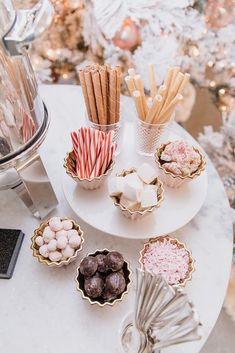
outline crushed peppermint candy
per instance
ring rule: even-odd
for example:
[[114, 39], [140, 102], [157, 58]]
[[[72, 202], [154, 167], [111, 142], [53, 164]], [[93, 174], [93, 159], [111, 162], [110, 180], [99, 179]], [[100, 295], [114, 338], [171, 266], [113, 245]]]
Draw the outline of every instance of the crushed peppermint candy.
[[162, 165], [166, 171], [171, 172], [176, 175], [186, 176], [191, 174], [196, 171], [197, 171], [201, 163], [201, 157], [199, 153], [195, 150], [193, 146], [186, 141], [175, 141], [168, 144], [162, 152], [160, 157], [163, 163]]
[[185, 278], [186, 278], [189, 271], [189, 266], [190, 260], [189, 255], [187, 251], [184, 247], [180, 247], [176, 244], [172, 243], [168, 238], [163, 238], [162, 240], [158, 240], [154, 242], [149, 243], [143, 256], [143, 264], [146, 270], [151, 273], [155, 275], [163, 275], [167, 282], [171, 285], [182, 283]]

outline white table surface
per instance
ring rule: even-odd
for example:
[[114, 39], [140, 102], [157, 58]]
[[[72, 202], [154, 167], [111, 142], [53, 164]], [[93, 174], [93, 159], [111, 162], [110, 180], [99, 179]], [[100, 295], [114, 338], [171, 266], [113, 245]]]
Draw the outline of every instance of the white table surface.
[[[122, 352], [119, 345], [120, 331], [123, 320], [130, 311], [133, 303], [135, 284], [133, 283], [130, 291], [121, 302], [112, 307], [99, 308], [84, 301], [76, 290], [74, 278], [77, 262], [63, 268], [49, 268], [41, 264], [33, 257], [30, 247], [30, 239], [39, 222], [30, 213], [12, 191], [0, 191], [0, 227], [19, 228], [25, 232], [25, 237], [13, 277], [9, 280], [0, 280], [0, 352], [5, 353], [94, 353], [115, 353]], [[196, 269], [192, 281], [185, 286], [189, 297], [194, 303], [203, 325], [202, 331], [203, 335], [202, 340], [176, 346], [163, 350], [163, 352], [180, 353], [198, 353], [209, 335], [216, 321], [222, 306], [229, 277], [232, 254], [232, 223], [227, 198], [221, 180], [208, 159], [207, 166], [209, 182], [208, 192], [205, 203], [198, 215], [187, 225], [171, 235], [186, 243], [191, 250], [196, 261]], [[49, 110], [51, 125], [46, 139], [41, 148], [41, 155], [60, 202], [53, 215], [75, 217], [64, 198], [61, 185], [63, 159], [70, 146], [69, 132], [80, 126], [84, 113], [84, 107], [80, 88], [75, 86], [41, 86], [42, 96]], [[105, 235], [80, 221], [85, 234], [84, 249], [79, 259], [88, 252], [103, 247], [119, 250], [130, 262], [133, 270], [137, 264], [139, 251], [142, 247], [143, 241], [117, 238]], [[130, 104], [126, 98], [123, 106], [125, 118], [131, 119]], [[192, 138], [176, 125], [175, 131], [187, 140]]]

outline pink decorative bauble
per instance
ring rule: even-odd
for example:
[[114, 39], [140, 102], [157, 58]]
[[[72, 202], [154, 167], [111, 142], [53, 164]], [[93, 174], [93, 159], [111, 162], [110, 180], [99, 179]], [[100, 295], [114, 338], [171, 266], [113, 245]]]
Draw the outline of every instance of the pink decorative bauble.
[[120, 49], [129, 50], [133, 50], [141, 43], [140, 32], [139, 28], [135, 22], [131, 19], [130, 18], [126, 18], [123, 22], [121, 27], [119, 31], [117, 32], [116, 33], [112, 40], [115, 46], [119, 47]]
[[208, 0], [207, 5], [205, 11], [206, 21], [208, 25], [208, 27], [216, 29], [224, 27], [235, 21], [235, 10], [234, 1], [232, 0]]

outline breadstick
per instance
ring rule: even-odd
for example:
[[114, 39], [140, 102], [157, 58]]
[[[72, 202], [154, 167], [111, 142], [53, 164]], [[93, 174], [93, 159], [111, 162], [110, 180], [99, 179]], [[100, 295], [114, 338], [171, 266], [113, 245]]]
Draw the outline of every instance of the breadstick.
[[100, 78], [100, 75], [98, 71], [94, 71], [93, 73], [92, 71], [92, 78], [94, 90], [95, 94], [96, 104], [98, 115], [99, 124], [104, 125], [106, 124], [106, 122], [104, 114], [104, 108], [102, 94]]
[[116, 84], [117, 78], [116, 71], [113, 69], [111, 69], [109, 73], [109, 111], [110, 115], [109, 116], [109, 124], [114, 124], [116, 120]]
[[97, 112], [95, 99], [93, 85], [92, 81], [91, 74], [89, 71], [85, 71], [84, 75], [86, 84], [88, 97], [91, 113], [91, 118], [92, 122], [97, 123], [99, 123]]
[[125, 79], [125, 81], [127, 85], [131, 96], [132, 96], [133, 93], [136, 89], [135, 85], [134, 80], [131, 76], [126, 76]]
[[147, 102], [146, 104], [146, 99], [143, 86], [140, 76], [141, 75], [135, 75], [134, 78], [135, 85], [136, 87], [140, 92], [143, 107], [145, 116], [147, 115], [148, 111]]
[[84, 72], [83, 70], [79, 70], [78, 73], [82, 89], [83, 94], [86, 107], [88, 118], [91, 119], [91, 111], [89, 103], [87, 89], [85, 81]]
[[157, 92], [157, 85], [155, 75], [154, 65], [152, 64], [150, 64], [149, 67], [149, 73], [150, 85], [150, 89], [151, 97], [154, 98], [156, 96]]
[[176, 97], [174, 97], [170, 104], [169, 104], [159, 116], [158, 121], [158, 123], [163, 124], [170, 120], [171, 116], [174, 111], [176, 106], [183, 98], [184, 97], [180, 94], [177, 94]]
[[162, 96], [160, 95], [156, 95], [154, 99], [153, 100], [153, 104], [147, 115], [146, 120], [147, 123], [153, 123], [154, 119], [155, 121], [155, 116], [157, 115], [159, 111], [159, 107], [161, 103], [162, 99]]
[[101, 66], [99, 70], [100, 73], [101, 87], [103, 99], [104, 113], [104, 119], [105, 123], [103, 124], [108, 124], [108, 98], [107, 100], [108, 94], [108, 76], [106, 67], [102, 66]]
[[168, 67], [165, 80], [164, 79], [164, 84], [167, 88], [169, 87], [172, 80], [173, 73], [174, 69], [172, 67]]
[[137, 90], [136, 89], [133, 93], [133, 97], [135, 102], [136, 109], [139, 117], [141, 120], [144, 120], [145, 117], [143, 109], [141, 95], [139, 91]]
[[190, 74], [186, 73], [184, 76], [184, 78], [178, 90], [178, 92], [179, 94], [183, 94], [184, 89], [188, 83], [190, 78]]
[[116, 117], [115, 122], [118, 122], [120, 118], [120, 97], [121, 81], [121, 67], [119, 66], [116, 67], [117, 75], [117, 80], [116, 97]]

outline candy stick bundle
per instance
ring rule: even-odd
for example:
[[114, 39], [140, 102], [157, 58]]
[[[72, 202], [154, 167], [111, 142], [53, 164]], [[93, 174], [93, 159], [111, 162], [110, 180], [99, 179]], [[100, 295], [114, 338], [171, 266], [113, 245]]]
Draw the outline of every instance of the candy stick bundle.
[[87, 111], [88, 117], [93, 123], [104, 125], [108, 125], [113, 124], [119, 121], [120, 115], [120, 92], [121, 74], [120, 67], [112, 67], [108, 65], [102, 65], [104, 66], [96, 64], [85, 67], [84, 69], [78, 71], [79, 78], [81, 83], [82, 89]]
[[129, 75], [124, 78], [131, 95], [134, 99], [136, 108], [139, 118], [147, 123], [154, 124], [163, 124], [169, 121], [178, 103], [182, 102], [183, 96], [183, 91], [189, 80], [190, 76], [187, 72], [186, 74], [181, 73], [179, 67], [169, 67], [164, 82], [158, 89], [154, 71], [154, 67], [151, 63], [149, 66], [150, 91], [151, 97], [146, 98], [142, 82], [140, 76], [136, 74], [134, 69], [129, 69], [128, 72]]
[[108, 132], [107, 134], [98, 130], [86, 127], [82, 127], [77, 131], [72, 132], [71, 135], [73, 145], [73, 149], [76, 159], [76, 168], [77, 174], [79, 178], [86, 178], [90, 179], [96, 177], [98, 177], [105, 173], [109, 166], [113, 158], [113, 156], [117, 146], [116, 143], [113, 143], [113, 131]]

